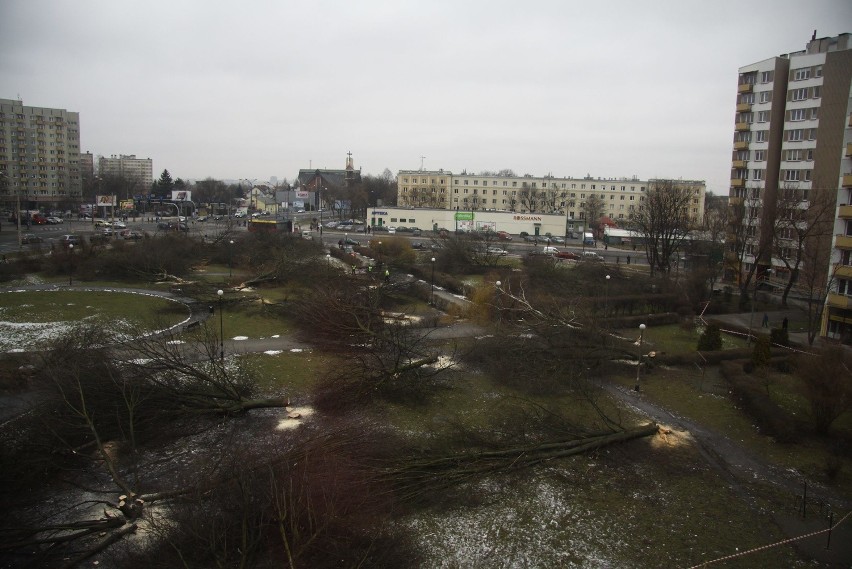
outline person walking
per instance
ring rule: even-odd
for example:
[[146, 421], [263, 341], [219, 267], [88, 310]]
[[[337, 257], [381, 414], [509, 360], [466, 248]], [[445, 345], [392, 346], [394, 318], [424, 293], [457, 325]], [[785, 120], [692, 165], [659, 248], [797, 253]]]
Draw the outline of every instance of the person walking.
[[390, 278], [390, 274], [389, 269], [385, 269], [385, 282], [388, 283]]
[[765, 328], [769, 328], [769, 318], [767, 313], [764, 313], [762, 323], [762, 327]]
[[787, 331], [789, 322], [787, 317], [785, 316], [782, 322], [782, 329]]

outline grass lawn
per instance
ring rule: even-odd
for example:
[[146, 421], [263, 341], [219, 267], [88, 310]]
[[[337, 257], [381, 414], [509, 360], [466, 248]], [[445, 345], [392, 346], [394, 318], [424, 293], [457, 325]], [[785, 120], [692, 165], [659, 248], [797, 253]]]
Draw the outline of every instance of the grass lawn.
[[0, 292], [0, 350], [6, 351], [43, 345], [52, 339], [82, 323], [94, 323], [109, 327], [117, 334], [129, 335], [131, 330], [135, 333], [142, 331], [167, 328], [184, 320], [190, 315], [185, 305], [155, 296], [116, 292], [61, 290], [46, 291]]
[[243, 356], [259, 379], [259, 386], [265, 394], [276, 395], [282, 394], [292, 398], [295, 404], [298, 398], [305, 398], [309, 393], [315, 382], [325, 374], [327, 370], [331, 369], [343, 363], [333, 356], [312, 351], [293, 352], [284, 351], [277, 354], [251, 354]]

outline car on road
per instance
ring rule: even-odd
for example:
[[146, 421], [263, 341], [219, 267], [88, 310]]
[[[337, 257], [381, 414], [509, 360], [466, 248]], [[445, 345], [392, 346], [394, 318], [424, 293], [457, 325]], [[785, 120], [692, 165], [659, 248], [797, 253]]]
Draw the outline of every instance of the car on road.
[[505, 256], [509, 253], [507, 251], [499, 247], [488, 247], [486, 251], [488, 255], [492, 255]]
[[511, 241], [512, 237], [508, 232], [504, 231], [498, 231], [497, 234], [498, 239], [507, 241]]
[[556, 247], [548, 246], [544, 246], [542, 250], [543, 254], [552, 254], [554, 255], [559, 253], [560, 251]]
[[26, 234], [21, 237], [21, 244], [29, 244], [40, 243], [44, 240], [40, 236], [32, 234]]
[[76, 235], [72, 234], [67, 234], [60, 237], [59, 242], [61, 244], [64, 246], [72, 245], [72, 244], [76, 246], [80, 244], [80, 237]]
[[51, 217], [47, 217], [47, 223], [50, 224], [60, 224], [64, 222], [62, 218], [54, 216], [49, 216]]
[[119, 235], [126, 240], [138, 240], [143, 238], [145, 236], [141, 232], [133, 230], [123, 230]]
[[295, 208], [295, 213], [305, 213], [305, 209], [303, 208], [297, 208], [296, 210]]
[[561, 251], [554, 254], [554, 257], [559, 259], [578, 260], [580, 259], [580, 256], [572, 252], [568, 251]]
[[107, 227], [111, 226], [111, 222], [101, 219], [96, 219], [94, 222], [94, 226], [97, 227]]
[[120, 221], [115, 221], [112, 225], [113, 228], [118, 229], [125, 229], [128, 227], [127, 226], [124, 222]]
[[200, 216], [196, 218], [196, 221], [200, 222], [204, 222], [208, 220], [207, 216]]
[[424, 246], [422, 242], [418, 241], [412, 241], [410, 244], [412, 248], [417, 250], [422, 249], [423, 249]]
[[394, 226], [389, 226], [387, 229], [388, 233], [391, 234], [395, 234], [396, 232], [396, 227]]
[[590, 261], [604, 261], [603, 257], [597, 253], [592, 251], [583, 251], [582, 254], [582, 259]]
[[557, 236], [550, 236], [549, 239], [550, 243], [563, 245], [564, 243], [565, 245], [565, 239], [561, 237]]

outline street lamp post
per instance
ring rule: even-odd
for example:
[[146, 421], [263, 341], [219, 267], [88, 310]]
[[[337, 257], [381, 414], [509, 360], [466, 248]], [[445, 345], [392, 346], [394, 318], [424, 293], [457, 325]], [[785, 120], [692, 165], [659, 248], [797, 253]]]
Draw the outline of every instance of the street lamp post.
[[647, 326], [643, 323], [639, 325], [640, 332], [639, 345], [639, 355], [637, 363], [636, 381], [634, 389], [637, 393], [640, 391], [640, 371], [642, 360], [643, 355], [642, 355], [644, 332]]
[[232, 278], [232, 261], [233, 249], [234, 241], [230, 239], [229, 244], [229, 278]]
[[608, 273], [605, 278], [605, 303], [604, 318], [606, 318], [608, 313], [608, 288], [611, 277]]
[[434, 284], [435, 266], [436, 258], [432, 256], [431, 261], [431, 284], [430, 301], [430, 305], [434, 307]]
[[73, 282], [74, 259], [73, 255], [73, 251], [74, 247], [73, 243], [70, 243], [68, 247], [69, 247], [69, 259], [70, 263], [69, 278], [69, 286], [72, 286]]
[[[500, 331], [500, 325], [502, 318], [502, 316], [500, 312], [499, 305], [497, 308], [497, 328], [498, 334]], [[501, 290], [502, 283], [500, 280], [496, 280], [498, 281], [495, 281], [495, 287], [498, 293], [498, 299], [499, 297], [499, 293]]]
[[217, 294], [219, 301], [220, 327], [220, 359], [223, 363], [224, 359], [224, 343], [223, 320], [223, 290], [217, 290]]

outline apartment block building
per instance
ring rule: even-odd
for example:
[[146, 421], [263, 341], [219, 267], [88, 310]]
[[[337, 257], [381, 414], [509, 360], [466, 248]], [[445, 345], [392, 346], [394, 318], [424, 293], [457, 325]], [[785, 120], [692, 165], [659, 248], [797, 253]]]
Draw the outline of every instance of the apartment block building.
[[[400, 170], [397, 175], [398, 207], [436, 208], [465, 211], [502, 211], [522, 213], [556, 214], [565, 215], [568, 230], [583, 230], [586, 226], [586, 201], [595, 196], [603, 202], [602, 213], [617, 223], [625, 223], [644, 200], [647, 192], [654, 184], [654, 180], [591, 178], [570, 178], [519, 176], [485, 175], [462, 173], [457, 175], [447, 171]], [[695, 193], [688, 213], [697, 222], [703, 218], [706, 186], [704, 181], [690, 180], [678, 180], [679, 185], [693, 188]]]
[[[850, 171], [850, 78], [852, 74], [852, 35], [842, 34], [835, 37], [810, 39], [805, 50], [770, 58], [739, 68], [729, 200], [732, 210], [725, 278], [735, 282], [768, 280], [781, 284], [793, 279], [802, 287], [802, 274], [820, 275], [817, 283], [811, 275], [809, 289], [835, 290], [845, 281], [837, 279], [848, 269], [837, 270], [838, 264], [852, 247], [844, 248], [845, 239], [833, 239], [830, 235], [846, 235], [845, 209], [836, 210], [836, 203], [851, 203], [846, 176]], [[830, 294], [823, 331], [839, 337], [852, 322], [852, 305]]]
[[109, 177], [124, 178], [128, 180], [135, 180], [138, 184], [139, 190], [145, 191], [149, 191], [153, 183], [153, 168], [152, 159], [148, 158], [137, 158], [136, 155], [113, 155], [109, 157], [100, 156], [98, 159], [98, 175], [102, 177]]
[[0, 201], [6, 208], [13, 209], [20, 203], [21, 209], [65, 209], [80, 201], [82, 188], [79, 159], [80, 137], [79, 113], [63, 109], [25, 106], [21, 100], [0, 99]]

